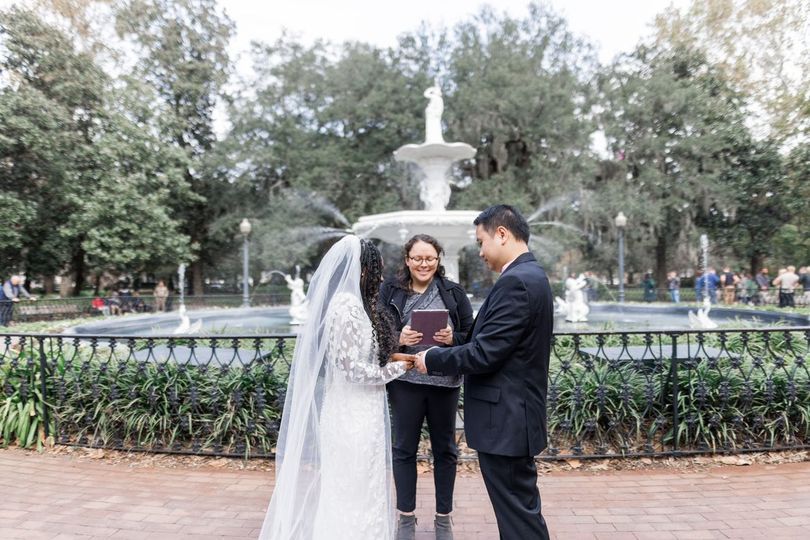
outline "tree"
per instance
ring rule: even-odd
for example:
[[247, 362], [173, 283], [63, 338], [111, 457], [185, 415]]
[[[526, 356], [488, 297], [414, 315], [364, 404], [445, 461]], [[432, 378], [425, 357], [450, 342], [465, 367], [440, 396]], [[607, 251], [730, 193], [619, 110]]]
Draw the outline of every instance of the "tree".
[[0, 236], [0, 250], [10, 267], [20, 267], [30, 275], [42, 275], [48, 285], [51, 276], [71, 269], [78, 294], [84, 283], [86, 273], [107, 270], [129, 272], [189, 255], [188, 239], [177, 232], [177, 223], [166, 213], [173, 199], [183, 200], [183, 178], [176, 173], [184, 161], [148, 132], [150, 127], [138, 122], [149, 116], [140, 96], [125, 85], [115, 86], [86, 53], [77, 52], [68, 38], [30, 11], [13, 10], [0, 16], [7, 52], [3, 61], [11, 83], [2, 89], [0, 105], [0, 155], [5, 168], [0, 196], [6, 201], [4, 211], [14, 215], [9, 232]]
[[188, 236], [181, 232], [182, 223], [170, 215], [172, 207], [179, 200], [191, 198], [190, 187], [185, 183], [186, 159], [175, 147], [164, 144], [149, 132], [148, 124], [136, 122], [133, 118], [145, 116], [131, 114], [139, 109], [135, 105], [141, 98], [132, 88], [123, 87], [110, 93], [105, 117], [93, 143], [101, 173], [94, 183], [94, 190], [76, 194], [73, 203], [77, 210], [66, 222], [60, 232], [67, 237], [80, 237], [88, 268], [97, 275], [105, 271], [116, 273], [135, 273], [190, 260], [192, 247]]
[[764, 260], [774, 252], [774, 238], [790, 218], [795, 194], [791, 192], [789, 179], [783, 168], [783, 161], [777, 150], [776, 142], [750, 142], [740, 145], [738, 152], [727, 154], [728, 165], [719, 179], [724, 195], [722, 200], [712, 204], [701, 221], [718, 241], [730, 248], [731, 254], [748, 263], [749, 270], [753, 275], [763, 267]]
[[6, 52], [2, 61], [2, 69], [7, 72], [9, 84], [3, 88], [0, 153], [6, 169], [5, 181], [10, 191], [26, 205], [29, 218], [17, 225], [25, 228], [15, 266], [23, 267], [29, 274], [51, 276], [70, 267], [78, 284], [83, 281], [84, 261], [79, 239], [62, 237], [54, 232], [59, 230], [65, 217], [76, 210], [71, 201], [71, 194], [88, 188], [95, 171], [92, 141], [101, 106], [105, 77], [88, 55], [76, 52], [69, 40], [60, 32], [43, 22], [33, 12], [13, 8], [0, 16], [0, 25]]
[[482, 207], [494, 200], [513, 203], [528, 211], [563, 193], [578, 192], [593, 163], [589, 152], [590, 136], [596, 127], [590, 114], [592, 99], [591, 79], [597, 68], [592, 49], [569, 32], [563, 19], [542, 5], [531, 4], [526, 18], [497, 17], [490, 9], [484, 9], [473, 20], [456, 26], [447, 64], [448, 98], [446, 117], [450, 137], [473, 144], [478, 151], [474, 162], [461, 171], [472, 183], [456, 197], [456, 207]]
[[623, 58], [606, 73], [601, 83], [605, 101], [603, 120], [608, 141], [622, 166], [606, 189], [617, 194], [612, 197], [635, 202], [633, 213], [625, 212], [633, 224], [633, 245], [652, 253], [657, 282], [663, 282], [675, 247], [690, 242], [690, 234], [695, 231], [696, 220], [715, 203], [724, 209], [730, 207], [723, 181], [729, 166], [729, 155], [737, 155], [750, 139], [743, 122], [741, 97], [731, 88], [720, 70], [710, 64], [701, 52], [689, 49], [661, 50], [640, 46], [634, 53]]
[[781, 186], [783, 191], [778, 194], [784, 201], [791, 219], [780, 228], [773, 238], [774, 258], [784, 266], [791, 264], [798, 266], [810, 266], [810, 211], [808, 207], [810, 201], [810, 143], [804, 143], [794, 148], [784, 160], [784, 169], [785, 181]]
[[810, 4], [803, 0], [695, 0], [686, 10], [670, 8], [657, 17], [657, 45], [673, 49], [685, 47], [706, 50], [710, 61], [723, 69], [736, 89], [750, 97], [749, 113], [757, 125], [759, 134], [772, 137], [778, 140], [801, 140], [801, 134], [807, 135], [810, 128], [810, 92], [807, 85], [810, 80]]
[[399, 51], [379, 49], [365, 44], [348, 43], [335, 47], [321, 42], [308, 47], [284, 37], [271, 45], [255, 45], [254, 52], [257, 77], [235, 98], [230, 110], [232, 129], [215, 151], [231, 188], [227, 203], [231, 210], [215, 223], [224, 238], [231, 238], [241, 217], [249, 216], [254, 222], [252, 249], [259, 252], [252, 260], [259, 260], [267, 268], [289, 270], [295, 262], [304, 264], [323, 249], [322, 243], [336, 237], [360, 215], [416, 207], [416, 188], [408, 179], [405, 167], [394, 162], [392, 152], [403, 143], [418, 141], [423, 129], [423, 89], [430, 84], [427, 76], [404, 65], [409, 62]]
[[183, 222], [183, 231], [198, 249], [190, 268], [194, 293], [202, 295], [205, 264], [212, 264], [223, 247], [211, 238], [210, 224], [221, 216], [223, 209], [215, 203], [229, 187], [222, 183], [218, 166], [205, 160], [216, 141], [213, 123], [213, 115], [216, 102], [228, 78], [230, 63], [226, 48], [234, 30], [232, 22], [218, 9], [215, 0], [130, 0], [123, 3], [117, 14], [117, 28], [120, 35], [131, 39], [141, 53], [136, 73], [155, 90], [159, 114], [154, 117], [161, 140], [183, 151], [189, 161], [183, 177], [196, 197], [176, 200], [171, 212]]

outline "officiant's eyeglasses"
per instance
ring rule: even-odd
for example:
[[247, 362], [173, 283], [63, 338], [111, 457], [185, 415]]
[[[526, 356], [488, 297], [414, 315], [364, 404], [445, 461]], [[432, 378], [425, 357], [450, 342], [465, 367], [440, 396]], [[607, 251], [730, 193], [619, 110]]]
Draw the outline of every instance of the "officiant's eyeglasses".
[[411, 257], [407, 257], [414, 263], [418, 265], [425, 263], [429, 265], [432, 265], [438, 261], [438, 257]]

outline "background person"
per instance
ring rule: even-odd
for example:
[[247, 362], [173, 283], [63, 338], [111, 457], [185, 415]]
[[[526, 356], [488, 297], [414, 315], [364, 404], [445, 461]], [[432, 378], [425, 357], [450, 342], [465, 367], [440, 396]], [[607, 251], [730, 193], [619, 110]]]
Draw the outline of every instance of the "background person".
[[543, 517], [534, 457], [547, 446], [546, 402], [553, 323], [553, 298], [547, 275], [528, 248], [530, 233], [527, 221], [512, 206], [498, 205], [484, 210], [474, 221], [480, 256], [490, 269], [501, 274], [480, 309], [467, 344], [451, 347], [435, 347], [417, 355], [415, 365], [420, 372], [438, 375], [465, 375], [465, 429], [468, 445], [477, 451], [482, 475], [495, 512], [501, 540], [544, 540], [550, 537]]
[[759, 273], [758, 272], [754, 278], [758, 288], [758, 293], [755, 298], [754, 303], [758, 305], [764, 305], [768, 302], [769, 298], [768, 292], [770, 283], [769, 275], [769, 270], [766, 268], [762, 268]]
[[[432, 376], [411, 370], [387, 385], [392, 410], [393, 468], [397, 498], [397, 509], [401, 512], [397, 539], [414, 539], [416, 520], [415, 516], [417, 475], [416, 460], [423, 422], [427, 420], [434, 462], [434, 479], [436, 503], [435, 531], [437, 539], [451, 538], [452, 527], [449, 515], [452, 510], [458, 448], [455, 442], [455, 427], [461, 381], [460, 375]], [[441, 263], [443, 248], [436, 239], [428, 235], [415, 235], [403, 246], [403, 264], [395, 277], [386, 281], [381, 287], [380, 305], [388, 310], [399, 333], [400, 352], [413, 354], [431, 347], [420, 343], [424, 336], [411, 328], [411, 314], [418, 309], [448, 309], [449, 325], [433, 336], [434, 340], [447, 345], [462, 344], [472, 325], [473, 317], [470, 302], [461, 286], [444, 277], [445, 270]]]
[[723, 303], [727, 305], [731, 305], [735, 303], [735, 297], [737, 285], [741, 279], [731, 270], [730, 266], [724, 266], [722, 275], [720, 276], [720, 280], [723, 292]]
[[676, 272], [672, 271], [667, 274], [667, 285], [671, 300], [674, 303], [679, 303], [680, 299], [680, 278], [678, 277]]
[[8, 326], [11, 321], [13, 312], [13, 305], [20, 301], [19, 295], [21, 294], [28, 299], [35, 301], [36, 297], [31, 295], [23, 286], [24, 278], [19, 275], [13, 275], [5, 282], [0, 290], [0, 326]]
[[795, 266], [790, 265], [786, 268], [780, 269], [777, 276], [773, 281], [773, 285], [779, 288], [779, 307], [795, 307], [794, 290], [799, 281], [799, 277], [795, 272]]
[[155, 312], [161, 312], [165, 311], [166, 307], [166, 301], [169, 295], [169, 289], [165, 284], [164, 280], [159, 280], [159, 281], [153, 292], [155, 303]]
[[653, 277], [652, 271], [648, 270], [645, 275], [642, 283], [644, 292], [643, 295], [644, 301], [649, 303], [655, 301], [657, 296], [656, 291], [656, 283]]
[[704, 278], [704, 286], [707, 287], [709, 297], [711, 304], [717, 304], [717, 290], [720, 284], [720, 279], [716, 272], [715, 268], [709, 267], [707, 272]]
[[118, 292], [116, 291], [112, 291], [105, 300], [106, 305], [109, 307], [110, 313], [112, 315], [122, 315], [122, 302]]

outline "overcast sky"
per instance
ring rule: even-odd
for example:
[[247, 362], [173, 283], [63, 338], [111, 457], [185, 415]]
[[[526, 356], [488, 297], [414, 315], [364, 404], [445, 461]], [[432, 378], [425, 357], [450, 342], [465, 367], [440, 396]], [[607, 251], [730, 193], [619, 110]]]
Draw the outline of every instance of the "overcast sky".
[[[274, 42], [285, 28], [307, 42], [320, 38], [335, 42], [350, 40], [365, 41], [381, 46], [394, 46], [398, 35], [418, 28], [422, 21], [436, 28], [443, 25], [450, 27], [478, 12], [481, 6], [488, 4], [499, 12], [505, 12], [514, 17], [524, 17], [528, 12], [529, 0], [499, 0], [489, 2], [474, 0], [218, 0], [219, 4], [236, 24], [236, 35], [231, 45], [232, 58], [237, 59], [237, 74], [250, 77], [251, 65], [248, 53], [251, 41]], [[599, 0], [548, 0], [554, 10], [565, 17], [572, 31], [596, 45], [601, 63], [608, 63], [619, 53], [630, 51], [642, 37], [649, 34], [654, 17], [668, 6], [686, 7], [690, 0], [614, 0], [610, 2]], [[217, 132], [222, 133], [226, 128], [221, 110], [216, 113]], [[0, 7], [6, 7], [13, 3], [28, 5], [32, 0], [0, 0]]]
[[[491, 2], [480, 2], [476, 0], [410, 0], [402, 1], [380, 0], [271, 0], [262, 2], [254, 0], [218, 0], [220, 4], [237, 25], [237, 35], [233, 45], [233, 53], [248, 51], [250, 40], [274, 41], [285, 27], [307, 41], [322, 38], [337, 42], [350, 39], [370, 42], [381, 46], [395, 45], [398, 34], [416, 29], [423, 20], [434, 26], [442, 25], [451, 26], [477, 12], [481, 6], [488, 3], [498, 11], [521, 17], [527, 15], [528, 0], [499, 0]], [[604, 63], [609, 62], [616, 54], [631, 50], [643, 35], [647, 34], [654, 17], [672, 3], [681, 8], [689, 4], [688, 0], [615, 0], [611, 2], [600, 0], [550, 0], [550, 5], [567, 19], [573, 32], [586, 37], [599, 48], [599, 58]]]
[[[320, 38], [335, 42], [350, 40], [366, 41], [381, 46], [393, 46], [401, 33], [417, 29], [423, 21], [434, 27], [444, 25], [449, 27], [479, 11], [480, 7], [487, 4], [514, 17], [524, 17], [528, 12], [529, 0], [498, 0], [489, 2], [473, 0], [217, 0], [236, 25], [236, 35], [232, 43], [231, 52], [234, 57], [241, 56], [240, 71], [251, 69], [247, 53], [251, 41], [273, 42], [285, 28], [307, 42]], [[687, 7], [689, 0], [547, 0], [555, 10], [566, 18], [572, 31], [577, 35], [586, 37], [598, 48], [600, 60], [604, 63], [611, 61], [615, 55], [631, 50], [641, 38], [649, 33], [654, 16], [673, 4], [678, 7]], [[0, 0], [0, 8], [5, 8], [14, 3], [21, 5], [33, 4], [33, 0]]]

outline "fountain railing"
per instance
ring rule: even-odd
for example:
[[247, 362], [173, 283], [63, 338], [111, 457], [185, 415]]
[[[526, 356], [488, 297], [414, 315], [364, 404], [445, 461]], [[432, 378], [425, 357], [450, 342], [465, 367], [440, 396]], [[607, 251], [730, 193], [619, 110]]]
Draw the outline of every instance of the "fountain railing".
[[[538, 458], [662, 456], [695, 453], [726, 453], [810, 448], [810, 326], [751, 329], [560, 333], [554, 334], [547, 395], [549, 446]], [[32, 411], [25, 433], [0, 429], [3, 444], [51, 441], [56, 444], [143, 451], [272, 457], [295, 343], [295, 335], [262, 335], [190, 337], [79, 336], [11, 333], [0, 336], [0, 409]], [[459, 421], [459, 438], [463, 444], [463, 403]], [[462, 457], [473, 457], [473, 452], [462, 451]]]
[[[778, 305], [780, 288], [774, 287], [764, 291], [754, 291], [752, 295], [742, 294], [740, 290], [736, 290], [735, 303], [750, 303], [754, 305]], [[595, 295], [589, 299], [605, 302], [615, 302], [618, 285], [611, 285], [600, 282], [593, 290]], [[680, 303], [701, 303], [705, 294], [703, 290], [697, 290], [693, 287], [681, 286], [680, 291]], [[625, 297], [626, 302], [644, 302], [644, 286], [639, 284], [624, 285]], [[793, 289], [796, 306], [810, 306], [810, 291], [805, 291], [800, 288]], [[655, 301], [666, 302], [671, 302], [669, 289], [664, 287], [655, 287]], [[556, 296], [563, 296], [565, 292], [564, 284], [559, 281], [552, 284], [552, 290]], [[717, 305], [722, 305], [723, 291], [719, 287], [716, 291]], [[590, 293], [591, 289], [585, 288], [586, 298]]]
[[[12, 321], [28, 322], [61, 319], [90, 317], [102, 315], [102, 311], [94, 308], [91, 304], [93, 297], [42, 299], [35, 302], [27, 301], [11, 304], [0, 305], [0, 309], [13, 309]], [[205, 295], [185, 295], [185, 305], [188, 310], [212, 308], [241, 307], [243, 297], [238, 294], [207, 294]], [[251, 294], [251, 307], [287, 305], [290, 301], [290, 294], [286, 287], [279, 287], [279, 292], [255, 293]], [[145, 313], [154, 312], [155, 301], [153, 295], [143, 295], [139, 297], [142, 307], [133, 306], [131, 297], [122, 305], [124, 313]], [[758, 294], [749, 302], [757, 305], [778, 305], [779, 288], [774, 288], [763, 294]], [[589, 297], [590, 301], [614, 301], [616, 286], [601, 284], [595, 290], [595, 297]], [[625, 285], [626, 302], [644, 302], [643, 286]], [[680, 300], [682, 304], [699, 302], [698, 295], [693, 287], [681, 287], [680, 292]], [[795, 290], [794, 295], [796, 306], [810, 306], [810, 292]], [[662, 302], [670, 302], [669, 290], [665, 288], [656, 288], [656, 300]], [[172, 295], [166, 301], [166, 312], [176, 311], [178, 307], [176, 296]], [[552, 288], [556, 296], [564, 296], [564, 287], [562, 283], [553, 283]], [[718, 303], [722, 298], [722, 292], [718, 290]], [[737, 298], [737, 303], [750, 303]], [[586, 298], [590, 293], [586, 289]]]
[[[40, 299], [35, 302], [25, 301], [13, 304], [0, 305], [0, 309], [13, 309], [12, 321], [24, 322], [87, 317], [102, 315], [104, 311], [94, 308], [91, 303], [94, 297], [81, 297], [79, 298], [64, 298]], [[210, 294], [206, 295], [184, 295], [184, 301], [187, 310], [215, 308], [241, 307], [243, 296], [239, 294]], [[136, 297], [118, 297], [122, 313], [155, 313], [155, 297], [151, 295], [142, 295], [137, 297], [138, 302], [135, 302]], [[285, 286], [284, 292], [256, 293], [251, 294], [251, 307], [285, 305], [290, 302], [290, 295]], [[177, 311], [179, 304], [177, 295], [171, 295], [166, 299], [165, 312]], [[101, 299], [109, 300], [108, 296]]]

